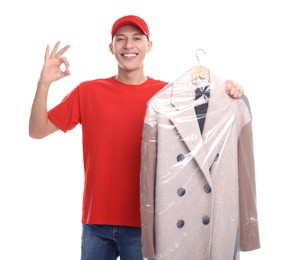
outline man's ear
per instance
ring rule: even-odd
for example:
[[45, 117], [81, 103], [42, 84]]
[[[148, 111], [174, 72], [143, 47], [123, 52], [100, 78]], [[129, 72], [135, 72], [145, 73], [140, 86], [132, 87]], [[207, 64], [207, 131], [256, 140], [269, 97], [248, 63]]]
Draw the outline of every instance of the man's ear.
[[110, 52], [113, 54], [114, 54], [113, 45], [111, 42], [109, 45]]
[[150, 41], [149, 40], [147, 53], [149, 53], [152, 49], [153, 43]]

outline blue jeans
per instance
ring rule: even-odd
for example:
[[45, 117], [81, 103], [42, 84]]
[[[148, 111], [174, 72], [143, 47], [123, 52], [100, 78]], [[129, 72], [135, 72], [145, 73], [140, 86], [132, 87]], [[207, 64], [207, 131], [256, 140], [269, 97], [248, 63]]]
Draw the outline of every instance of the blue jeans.
[[142, 250], [141, 235], [141, 229], [136, 227], [119, 226], [103, 225], [83, 224], [82, 229], [82, 243], [81, 260], [116, 260], [118, 256], [122, 260], [143, 260]]

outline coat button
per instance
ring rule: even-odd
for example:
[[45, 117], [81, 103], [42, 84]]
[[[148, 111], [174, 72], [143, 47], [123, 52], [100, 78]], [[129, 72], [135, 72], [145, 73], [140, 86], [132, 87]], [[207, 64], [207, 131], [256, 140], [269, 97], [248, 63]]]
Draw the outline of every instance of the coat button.
[[183, 188], [179, 188], [177, 191], [178, 196], [180, 196], [180, 197], [184, 195], [185, 193], [185, 189]]
[[219, 157], [219, 153], [217, 153], [214, 159], [214, 161], [217, 161]]
[[204, 190], [206, 193], [210, 193], [211, 192], [211, 188], [209, 184], [205, 184], [204, 186]]
[[179, 154], [177, 157], [177, 161], [179, 162], [184, 160], [185, 158], [186, 157], [182, 154]]
[[202, 217], [202, 223], [205, 225], [209, 224], [210, 220], [209, 216], [206, 215]]
[[184, 225], [184, 220], [178, 220], [177, 225], [178, 228], [182, 228]]

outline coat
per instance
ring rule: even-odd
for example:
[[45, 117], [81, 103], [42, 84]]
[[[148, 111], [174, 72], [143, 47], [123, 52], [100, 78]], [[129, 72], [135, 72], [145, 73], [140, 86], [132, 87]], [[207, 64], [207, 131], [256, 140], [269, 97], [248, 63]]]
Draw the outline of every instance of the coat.
[[[224, 260], [239, 259], [239, 251], [248, 251], [260, 248], [258, 221], [256, 202], [256, 188], [252, 130], [252, 119], [247, 98], [241, 99], [230, 98], [225, 92], [225, 82], [221, 80], [211, 73], [209, 82], [210, 86], [210, 98], [195, 101], [194, 88], [189, 69], [182, 77], [168, 85], [154, 96], [148, 103], [144, 124], [142, 147], [141, 176], [141, 188], [140, 192], [141, 206], [143, 253], [145, 257], [153, 257], [157, 259], [174, 260]], [[202, 133], [200, 132], [194, 107], [201, 103], [208, 102], [208, 108]]]

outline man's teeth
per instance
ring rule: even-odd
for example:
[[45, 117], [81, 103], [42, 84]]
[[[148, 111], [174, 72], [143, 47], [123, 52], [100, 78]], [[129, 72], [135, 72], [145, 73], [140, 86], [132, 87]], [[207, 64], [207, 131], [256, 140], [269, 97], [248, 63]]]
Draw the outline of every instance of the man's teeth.
[[135, 54], [124, 54], [125, 57], [135, 57], [137, 55]]

